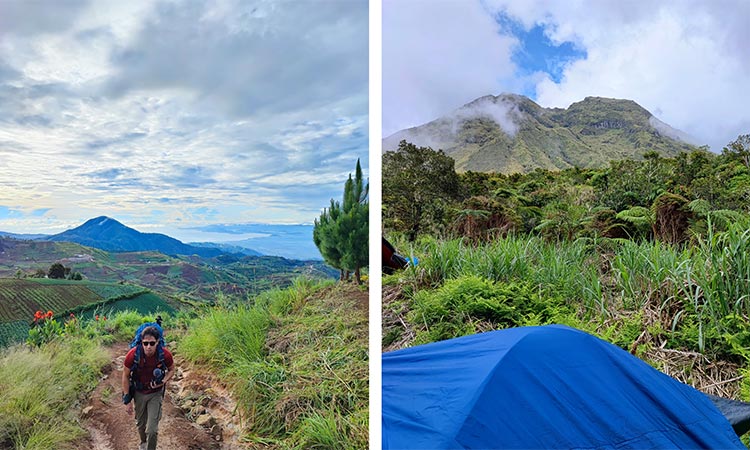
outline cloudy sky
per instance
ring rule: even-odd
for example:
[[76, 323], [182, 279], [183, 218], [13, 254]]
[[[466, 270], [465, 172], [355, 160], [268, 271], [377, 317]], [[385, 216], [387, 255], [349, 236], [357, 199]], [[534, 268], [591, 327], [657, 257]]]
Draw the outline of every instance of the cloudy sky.
[[0, 4], [0, 231], [23, 233], [55, 233], [79, 225], [90, 218], [105, 214], [143, 232], [162, 232], [186, 241], [204, 239], [192, 229], [213, 224], [270, 223], [311, 223], [332, 198], [341, 199], [345, 180], [359, 157], [368, 175], [368, 6], [365, 0], [272, 1], [266, 0], [166, 1], [2, 0]]
[[527, 95], [543, 107], [566, 107], [590, 95], [634, 100], [664, 122], [695, 137], [699, 145], [709, 145], [716, 152], [740, 135], [750, 133], [750, 1], [744, 0], [522, 0], [383, 0], [382, 52], [383, 56], [383, 135], [387, 136], [399, 130], [425, 123], [446, 114], [481, 96], [506, 92]]

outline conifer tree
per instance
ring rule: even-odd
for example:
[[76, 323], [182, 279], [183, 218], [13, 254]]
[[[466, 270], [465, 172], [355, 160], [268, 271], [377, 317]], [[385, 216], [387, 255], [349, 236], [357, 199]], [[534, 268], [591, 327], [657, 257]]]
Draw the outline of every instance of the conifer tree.
[[359, 160], [358, 159], [354, 178], [350, 175], [344, 186], [343, 206], [331, 199], [331, 206], [323, 211], [319, 220], [316, 220], [313, 232], [313, 239], [327, 264], [340, 270], [342, 280], [348, 279], [348, 272], [353, 270], [357, 284], [361, 282], [360, 272], [362, 267], [367, 266], [369, 255], [368, 251], [369, 207], [367, 199], [370, 184], [365, 184]]
[[357, 161], [354, 181], [350, 175], [345, 185], [343, 215], [340, 222], [340, 235], [343, 248], [342, 257], [342, 265], [346, 268], [354, 271], [356, 283], [360, 284], [360, 269], [368, 265], [369, 254], [368, 250], [369, 212], [369, 205], [367, 199], [369, 184], [365, 185], [359, 159]]
[[320, 218], [314, 221], [313, 238], [314, 243], [318, 248], [326, 264], [340, 271], [340, 280], [345, 280], [344, 271], [341, 262], [341, 251], [338, 244], [339, 239], [338, 236], [339, 228], [338, 223], [341, 212], [341, 208], [340, 203], [331, 199], [329, 208], [325, 208], [321, 214]]

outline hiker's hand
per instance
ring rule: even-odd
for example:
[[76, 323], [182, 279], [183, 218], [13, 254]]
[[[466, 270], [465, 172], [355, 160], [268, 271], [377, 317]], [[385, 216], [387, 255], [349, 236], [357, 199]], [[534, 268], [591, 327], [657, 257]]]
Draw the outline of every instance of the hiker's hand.
[[127, 414], [132, 416], [133, 414], [133, 402], [131, 402], [126, 405], [126, 412]]
[[165, 384], [162, 382], [151, 381], [149, 385], [150, 389], [156, 389], [160, 388]]

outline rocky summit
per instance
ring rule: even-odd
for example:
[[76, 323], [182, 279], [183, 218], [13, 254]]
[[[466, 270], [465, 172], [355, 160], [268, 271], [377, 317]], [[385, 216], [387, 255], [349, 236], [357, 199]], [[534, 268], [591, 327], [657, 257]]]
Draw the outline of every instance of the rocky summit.
[[589, 97], [566, 108], [543, 108], [527, 97], [513, 94], [481, 97], [463, 106], [450, 114], [420, 126], [403, 130], [383, 139], [383, 151], [395, 150], [402, 139], [417, 145], [442, 150], [456, 161], [456, 171], [467, 171], [513, 173], [526, 173], [538, 169], [560, 170], [573, 167], [589, 168], [606, 166], [611, 160], [626, 159], [642, 159], [644, 153], [654, 151], [665, 157], [672, 157], [683, 151], [688, 152], [696, 150], [688, 135], [658, 120], [655, 116], [632, 100]]

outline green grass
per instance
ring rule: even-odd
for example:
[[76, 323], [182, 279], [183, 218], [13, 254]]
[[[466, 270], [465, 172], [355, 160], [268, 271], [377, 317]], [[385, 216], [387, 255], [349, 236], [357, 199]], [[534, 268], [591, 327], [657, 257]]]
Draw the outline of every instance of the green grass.
[[496, 282], [473, 275], [469, 275], [445, 281], [443, 286], [435, 290], [423, 290], [416, 293], [413, 298], [413, 309], [408, 317], [411, 322], [424, 327], [418, 331], [415, 344], [432, 342], [475, 333], [487, 328], [502, 328], [540, 323], [546, 323], [563, 311], [569, 312], [559, 297], [542, 297], [535, 287], [515, 282]]
[[358, 288], [354, 286], [340, 287], [298, 278], [290, 288], [273, 290], [260, 295], [250, 305], [218, 301], [220, 305], [195, 319], [188, 327], [188, 331], [179, 344], [180, 351], [187, 359], [221, 372], [223, 378], [231, 387], [246, 428], [245, 441], [287, 448], [366, 448], [368, 436], [368, 416], [367, 315], [353, 294]]
[[0, 355], [0, 448], [12, 448], [34, 450], [72, 449], [74, 441], [85, 433], [77, 420], [77, 411], [70, 407], [82, 400], [86, 394], [96, 386], [101, 370], [109, 361], [106, 350], [102, 349], [95, 340], [83, 338], [72, 338], [54, 342], [33, 351], [22, 347], [16, 347], [3, 351]]
[[498, 282], [522, 281], [539, 288], [541, 292], [555, 296], [561, 295], [568, 299], [578, 301], [593, 309], [602, 309], [603, 293], [600, 285], [597, 265], [591, 260], [596, 258], [590, 245], [582, 240], [571, 243], [549, 243], [538, 237], [509, 237], [486, 244], [475, 246], [456, 240], [443, 241], [432, 239], [423, 239], [422, 248], [416, 250], [419, 261], [417, 269], [430, 286], [437, 287], [446, 280], [467, 276], [476, 276]]
[[[713, 358], [750, 358], [750, 330], [750, 231], [736, 223], [723, 232], [717, 232], [710, 228], [706, 238], [695, 245], [681, 248], [657, 242], [635, 242], [624, 240], [580, 240], [549, 243], [535, 236], [517, 237], [512, 236], [483, 245], [469, 245], [459, 240], [422, 239], [412, 248], [420, 262], [418, 266], [384, 279], [384, 286], [398, 284], [403, 286], [405, 299], [398, 304], [402, 314], [416, 334], [416, 343], [448, 338], [492, 328], [562, 322], [580, 323], [584, 329], [594, 329], [627, 347], [640, 333], [627, 342], [631, 332], [625, 322], [660, 337], [666, 348], [703, 352]], [[521, 286], [524, 293], [506, 298], [494, 292], [501, 286]], [[552, 308], [543, 313], [535, 309], [535, 295]], [[384, 330], [383, 334], [392, 342], [398, 330]]]

